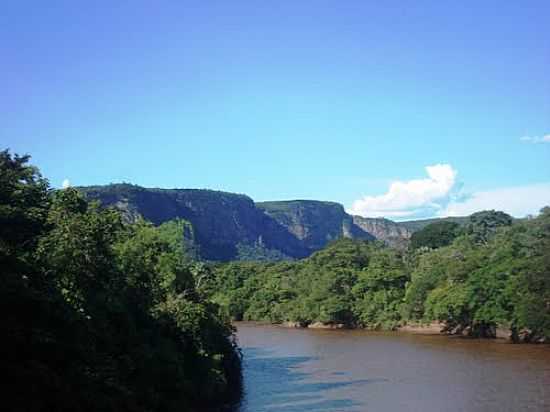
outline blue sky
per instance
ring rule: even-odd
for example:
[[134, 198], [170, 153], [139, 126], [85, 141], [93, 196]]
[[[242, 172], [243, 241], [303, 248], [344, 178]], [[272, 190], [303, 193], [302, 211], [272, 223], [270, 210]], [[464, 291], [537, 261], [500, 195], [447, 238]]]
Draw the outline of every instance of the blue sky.
[[306, 198], [338, 201], [354, 213], [400, 219], [469, 213], [480, 208], [499, 208], [518, 216], [535, 212], [550, 201], [550, 6], [548, 1], [502, 2], [434, 2], [304, 1], [202, 1], [62, 2], [3, 2], [0, 17], [0, 147], [29, 154], [56, 188], [67, 178], [75, 186], [125, 181], [149, 187], [182, 187], [209, 188], [245, 193], [257, 200]]

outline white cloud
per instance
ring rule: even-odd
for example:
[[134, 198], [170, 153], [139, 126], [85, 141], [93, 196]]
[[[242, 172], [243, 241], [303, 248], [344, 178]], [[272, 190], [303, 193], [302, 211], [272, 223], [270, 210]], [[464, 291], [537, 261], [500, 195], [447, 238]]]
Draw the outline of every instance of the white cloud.
[[366, 196], [355, 201], [349, 211], [352, 214], [368, 217], [392, 217], [396, 218], [413, 217], [437, 214], [449, 201], [451, 192], [455, 184], [457, 172], [448, 164], [436, 164], [425, 168], [428, 178], [405, 181], [396, 181], [391, 184], [387, 193], [379, 196]]
[[520, 138], [520, 141], [524, 142], [537, 144], [540, 143], [550, 143], [550, 134], [545, 135], [541, 137], [537, 136], [524, 136]]
[[64, 179], [62, 183], [62, 188], [65, 189], [69, 188], [71, 185], [70, 181], [68, 180], [70, 179]]
[[465, 216], [483, 210], [489, 210], [493, 209], [503, 211], [515, 217], [524, 217], [530, 214], [534, 215], [538, 213], [542, 207], [550, 205], [550, 183], [535, 184], [522, 186], [495, 189], [473, 193], [470, 197], [463, 201], [449, 203], [446, 208], [438, 213], [439, 216]]

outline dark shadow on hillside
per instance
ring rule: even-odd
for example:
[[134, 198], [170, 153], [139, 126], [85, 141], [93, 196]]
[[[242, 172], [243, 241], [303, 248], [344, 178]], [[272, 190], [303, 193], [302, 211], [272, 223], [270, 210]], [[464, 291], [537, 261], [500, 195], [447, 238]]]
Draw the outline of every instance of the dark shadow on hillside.
[[343, 388], [353, 385], [364, 385], [378, 380], [371, 380], [326, 381], [312, 382], [312, 376], [296, 369], [301, 365], [316, 358], [303, 356], [296, 356], [282, 357], [270, 356], [270, 352], [257, 348], [246, 348], [244, 354], [245, 396], [238, 412], [306, 412], [311, 411], [330, 412], [360, 410], [358, 402], [340, 395], [335, 398], [326, 395], [327, 391]]

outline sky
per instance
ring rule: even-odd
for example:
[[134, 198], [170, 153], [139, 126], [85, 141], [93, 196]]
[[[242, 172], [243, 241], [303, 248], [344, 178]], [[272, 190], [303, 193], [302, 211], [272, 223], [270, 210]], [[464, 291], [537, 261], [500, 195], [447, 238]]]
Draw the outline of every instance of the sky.
[[4, 1], [0, 15], [0, 149], [29, 154], [53, 187], [128, 182], [148, 187], [181, 188], [207, 188], [247, 194], [255, 200], [319, 199], [341, 202], [349, 212], [366, 216], [383, 216], [397, 220], [468, 214], [484, 209], [500, 209], [520, 218], [550, 204], [550, 5], [549, 1], [401, 1], [389, 2], [359, 1], [145, 1], [95, 2]]

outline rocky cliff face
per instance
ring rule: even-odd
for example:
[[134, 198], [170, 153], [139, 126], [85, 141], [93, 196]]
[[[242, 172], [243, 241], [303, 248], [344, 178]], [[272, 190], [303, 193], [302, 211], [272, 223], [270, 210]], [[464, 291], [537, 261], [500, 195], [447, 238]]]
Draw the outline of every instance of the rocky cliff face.
[[79, 188], [91, 200], [98, 200], [105, 206], [114, 206], [122, 211], [127, 221], [134, 221], [141, 216], [157, 225], [175, 218], [182, 218], [192, 223], [196, 246], [201, 257], [208, 260], [303, 258], [324, 247], [328, 242], [341, 237], [370, 240], [379, 239], [393, 246], [404, 247], [412, 232], [401, 225], [386, 219], [374, 219], [348, 215], [340, 203], [305, 200], [266, 202], [254, 203], [252, 199], [245, 195], [209, 190], [187, 189], [150, 189], [128, 184], [114, 184], [105, 186], [94, 186]]
[[284, 227], [257, 208], [252, 200], [244, 195], [208, 190], [186, 189], [149, 189], [127, 184], [79, 188], [90, 200], [98, 200], [105, 206], [113, 206], [121, 210], [128, 221], [133, 221], [140, 216], [157, 225], [175, 218], [182, 218], [192, 223], [201, 258], [212, 260], [229, 260], [238, 258], [239, 246], [246, 245], [259, 249], [276, 250], [286, 257], [299, 258], [307, 256], [308, 252], [298, 239]]
[[402, 249], [406, 247], [409, 240], [413, 232], [403, 225], [384, 218], [366, 218], [359, 216], [353, 216], [353, 220], [354, 224], [363, 230], [373, 235], [377, 239], [383, 241], [390, 246]]
[[353, 219], [344, 210], [343, 206], [337, 203], [308, 200], [295, 200], [293, 201], [284, 201], [262, 202], [256, 203], [257, 207], [262, 210], [270, 217], [283, 226], [300, 241], [307, 249], [309, 253], [320, 249], [333, 240], [343, 237], [358, 239], [375, 240], [374, 236], [354, 224]]

